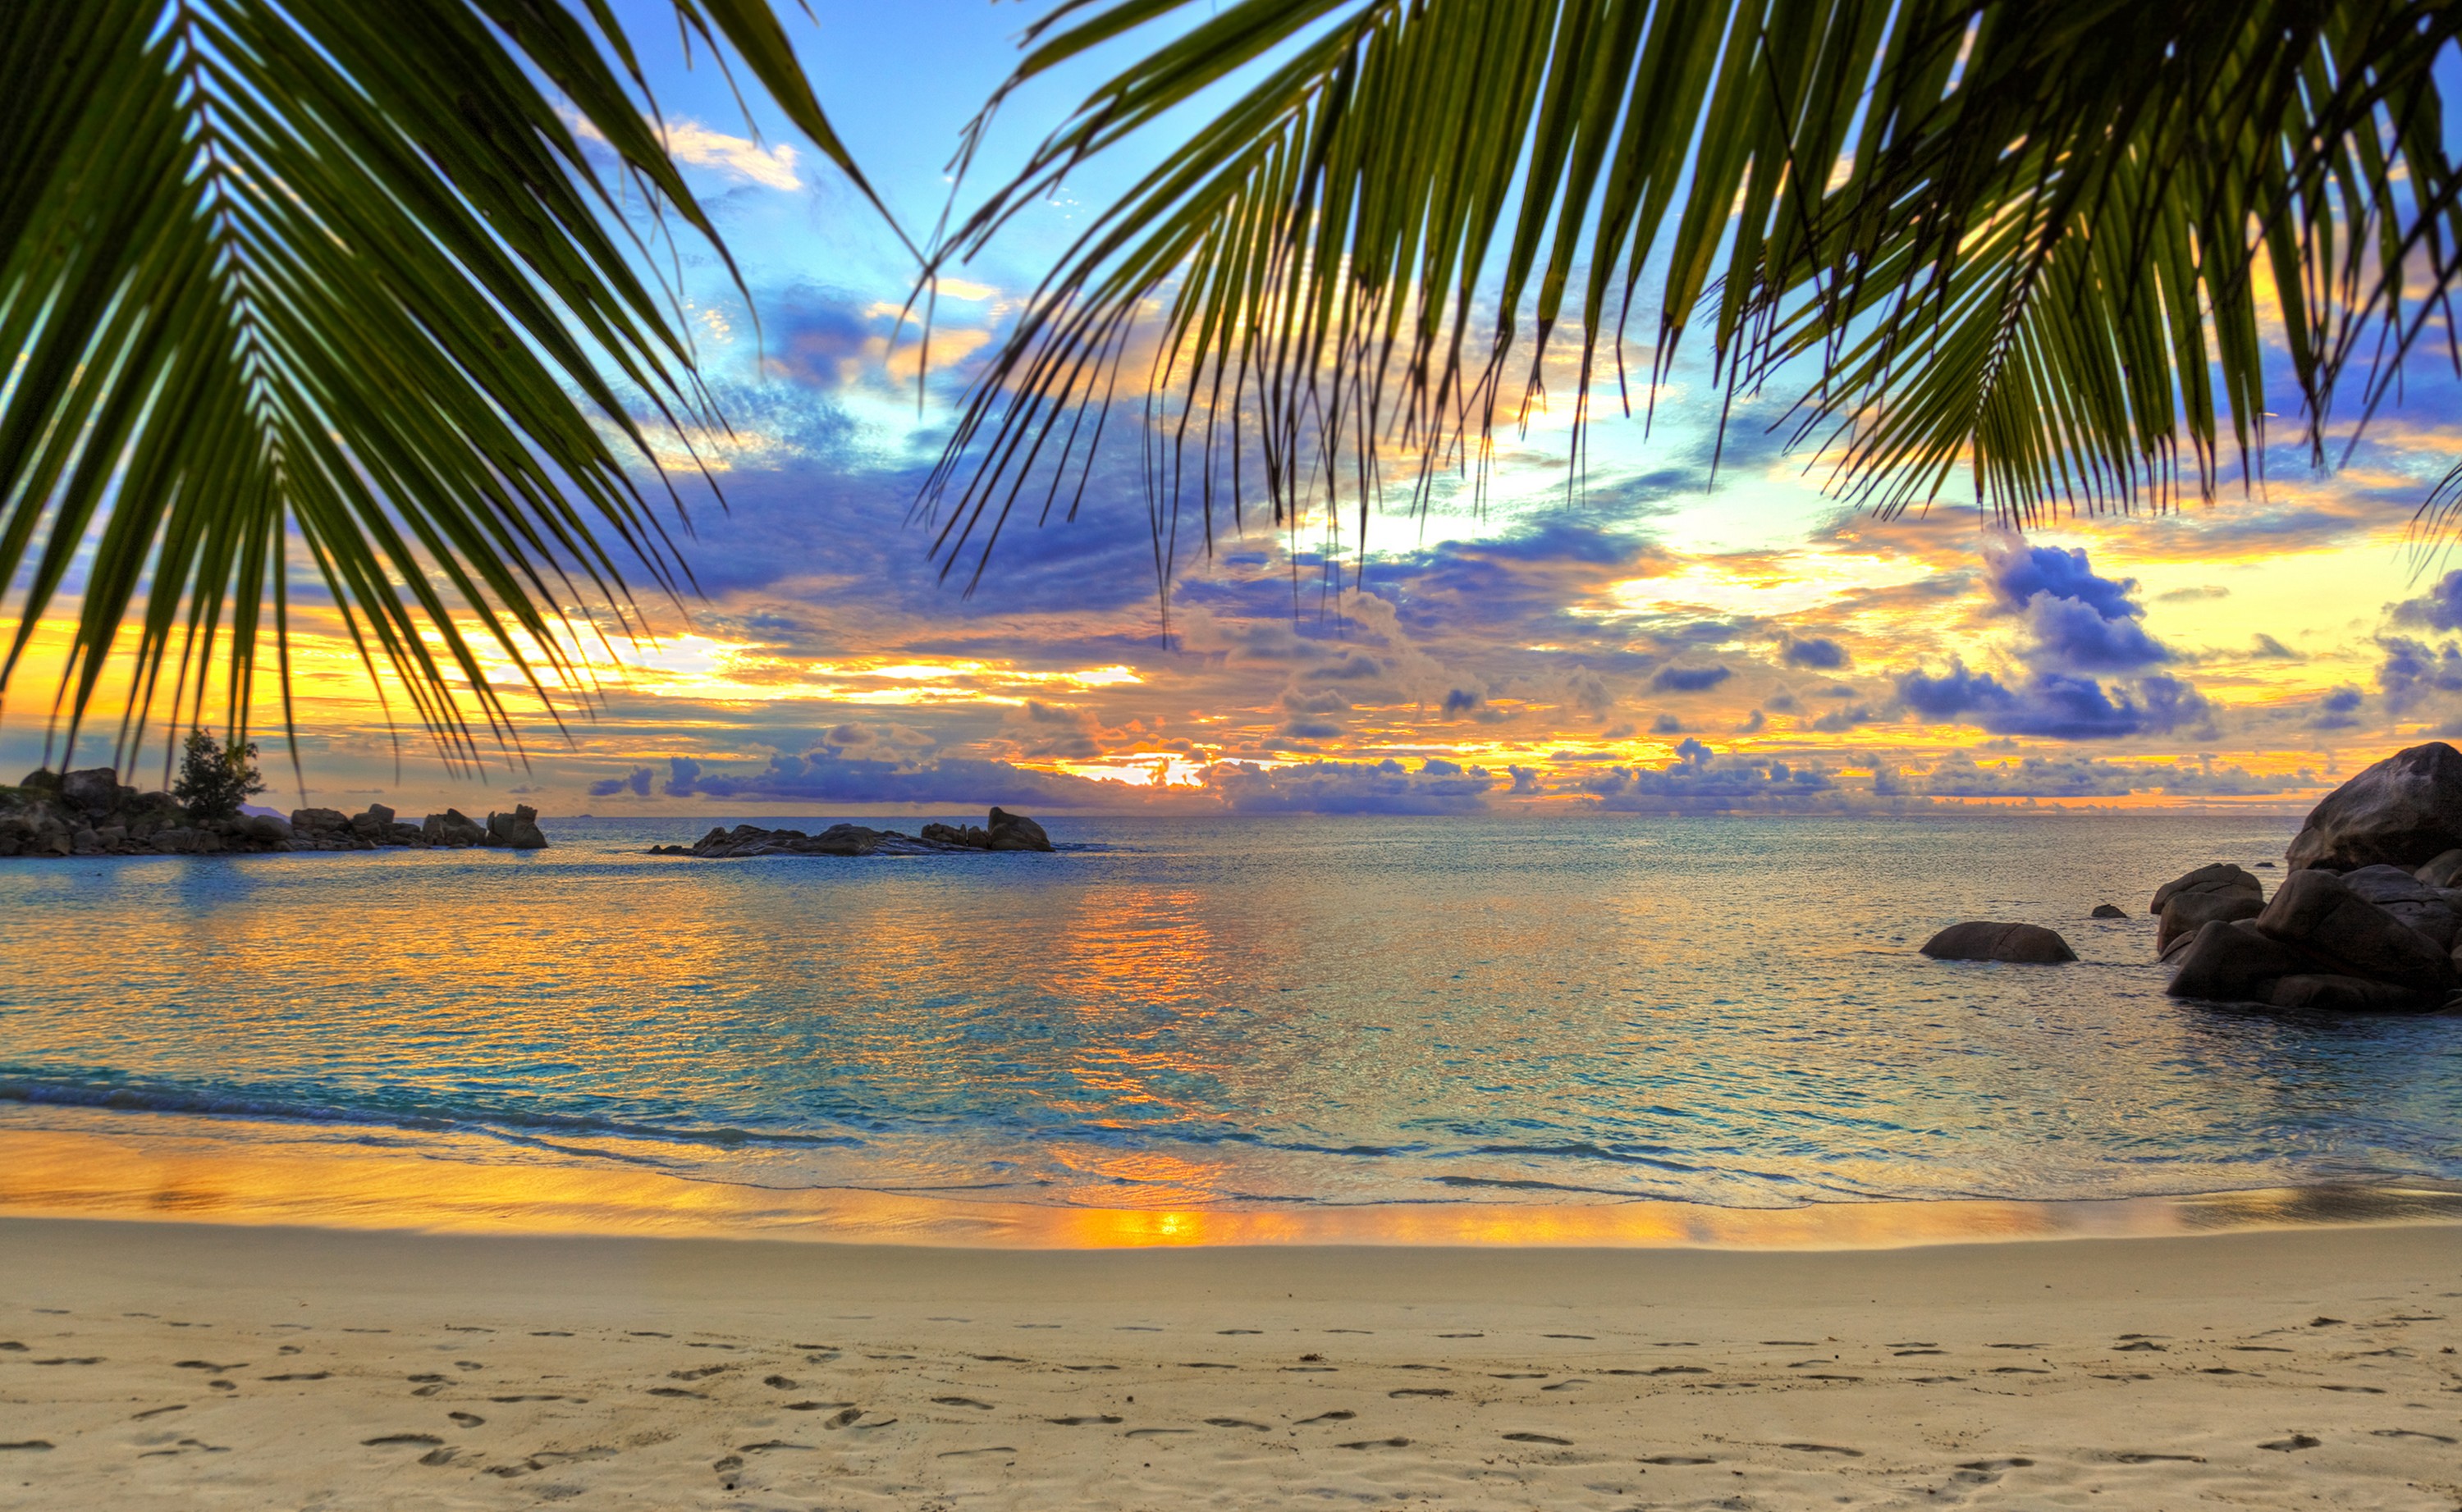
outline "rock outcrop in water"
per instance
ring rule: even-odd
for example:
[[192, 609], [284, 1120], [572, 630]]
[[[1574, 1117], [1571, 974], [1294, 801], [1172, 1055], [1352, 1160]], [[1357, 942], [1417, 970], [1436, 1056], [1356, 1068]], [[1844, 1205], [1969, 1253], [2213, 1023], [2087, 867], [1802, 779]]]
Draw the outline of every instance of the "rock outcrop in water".
[[995, 851], [1053, 851], [1053, 846], [1040, 824], [1031, 819], [993, 807], [983, 826], [929, 823], [916, 836], [850, 823], [838, 823], [816, 835], [790, 829], [767, 829], [745, 823], [730, 829], [716, 827], [690, 847], [673, 845], [652, 846], [651, 854], [729, 859], [780, 855], [872, 856]]
[[2253, 874], [2221, 862], [2198, 869], [2158, 890], [2153, 905], [2164, 921], [2157, 947], [2176, 968], [2168, 990], [2172, 995], [2331, 1012], [2430, 1011], [2449, 1004], [2462, 980], [2462, 751], [2440, 741], [2399, 752], [2363, 771], [2317, 804], [2285, 854], [2290, 871], [2269, 901]]
[[534, 809], [523, 804], [508, 814], [490, 814], [485, 825], [451, 808], [418, 824], [398, 820], [394, 810], [378, 803], [355, 816], [325, 808], [297, 808], [289, 819], [248, 814], [227, 820], [192, 820], [167, 793], [144, 792], [119, 782], [116, 770], [102, 767], [59, 775], [38, 770], [13, 788], [0, 786], [0, 857], [53, 858], [105, 855], [259, 853], [292, 851], [357, 851], [395, 847], [480, 846], [534, 850], [548, 845]]

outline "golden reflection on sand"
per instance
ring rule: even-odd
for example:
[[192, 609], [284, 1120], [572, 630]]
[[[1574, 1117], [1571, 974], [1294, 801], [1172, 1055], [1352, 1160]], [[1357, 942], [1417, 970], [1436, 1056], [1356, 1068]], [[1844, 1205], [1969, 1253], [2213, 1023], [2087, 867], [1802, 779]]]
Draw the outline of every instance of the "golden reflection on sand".
[[1463, 1203], [1130, 1210], [985, 1203], [841, 1189], [775, 1189], [692, 1181], [656, 1173], [477, 1160], [356, 1146], [186, 1141], [104, 1130], [0, 1130], [0, 1212], [22, 1215], [493, 1233], [665, 1235], [1033, 1248], [1311, 1245], [1847, 1249], [2067, 1238], [2156, 1236], [2253, 1228], [2462, 1222], [2462, 1190], [2430, 1184], [2324, 1187], [2074, 1203], [1976, 1201], [1835, 1203], [1782, 1209], [1742, 1209], [1659, 1201], [1590, 1205]]

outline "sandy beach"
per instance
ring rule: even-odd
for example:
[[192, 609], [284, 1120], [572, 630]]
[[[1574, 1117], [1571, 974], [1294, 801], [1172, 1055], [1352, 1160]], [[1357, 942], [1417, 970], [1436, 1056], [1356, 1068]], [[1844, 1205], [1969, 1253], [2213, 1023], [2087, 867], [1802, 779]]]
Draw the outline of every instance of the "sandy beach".
[[1294, 1246], [1044, 1252], [705, 1240], [436, 1235], [63, 1219], [1, 1219], [0, 1506], [951, 1508], [1432, 1504], [1451, 1507], [2226, 1506], [2455, 1508], [2462, 1493], [2462, 1227], [2429, 1225], [1819, 1252]]

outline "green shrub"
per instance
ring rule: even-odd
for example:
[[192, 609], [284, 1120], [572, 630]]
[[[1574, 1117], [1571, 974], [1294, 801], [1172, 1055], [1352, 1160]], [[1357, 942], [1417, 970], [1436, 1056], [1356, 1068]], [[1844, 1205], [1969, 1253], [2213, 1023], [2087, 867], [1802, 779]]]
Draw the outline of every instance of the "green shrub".
[[184, 741], [180, 772], [171, 791], [192, 820], [227, 820], [237, 816], [244, 801], [265, 790], [265, 782], [253, 762], [259, 748], [252, 742], [227, 750], [212, 735], [198, 728]]

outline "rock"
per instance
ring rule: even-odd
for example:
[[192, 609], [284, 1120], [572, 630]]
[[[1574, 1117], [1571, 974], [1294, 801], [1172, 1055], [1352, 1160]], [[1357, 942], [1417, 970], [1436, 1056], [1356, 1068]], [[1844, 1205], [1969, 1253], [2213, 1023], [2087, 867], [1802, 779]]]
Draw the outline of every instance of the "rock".
[[2319, 963], [2305, 952], [2261, 932], [2252, 921], [2213, 921], [2200, 927], [2178, 952], [2178, 967], [2167, 990], [2171, 996], [2224, 1001], [2264, 1001], [2277, 978], [2317, 970]]
[[350, 830], [350, 819], [339, 811], [326, 808], [301, 808], [292, 810], [289, 821], [294, 832], [312, 837], [333, 834]]
[[987, 827], [991, 839], [989, 848], [995, 850], [1051, 852], [1053, 847], [1042, 826], [1026, 816], [1011, 814], [996, 806], [989, 810]]
[[18, 785], [22, 788], [39, 793], [56, 795], [60, 792], [61, 779], [58, 774], [54, 773], [47, 768], [38, 768], [27, 775]]
[[421, 825], [397, 820], [388, 824], [382, 842], [397, 845], [424, 845], [424, 833]]
[[128, 832], [125, 826], [115, 824], [106, 824], [96, 827], [95, 833], [99, 843], [107, 849], [117, 849], [128, 841]]
[[265, 815], [248, 815], [237, 821], [240, 832], [258, 841], [272, 843], [288, 843], [294, 838], [294, 827], [280, 818]]
[[120, 788], [116, 770], [111, 768], [98, 768], [67, 773], [58, 779], [60, 799], [74, 811], [96, 817], [109, 814], [119, 806]]
[[2453, 887], [2462, 883], [2462, 846], [2441, 853], [2416, 869], [2413, 875], [2419, 881], [2429, 885], [2440, 888]]
[[2452, 985], [2455, 969], [2445, 949], [2364, 898], [2332, 872], [2311, 869], [2293, 872], [2257, 918], [2257, 926], [2267, 935], [2323, 957], [2337, 965], [2343, 973], [2440, 992]]
[[2343, 1012], [2425, 1012], [2441, 1005], [2441, 994], [2422, 991], [2389, 983], [2339, 974], [2306, 973], [2284, 976], [2273, 983], [2265, 1000], [2276, 1008]]
[[922, 826], [918, 837], [925, 841], [963, 848], [989, 850], [992, 842], [990, 833], [983, 827], [970, 825], [961, 827], [933, 821]]
[[2157, 940], [2158, 952], [2168, 948], [2171, 942], [2183, 936], [2194, 934], [2205, 923], [2254, 919], [2263, 910], [2261, 899], [2250, 892], [2236, 891], [2175, 892], [2161, 910]]
[[360, 838], [374, 841], [380, 841], [386, 839], [395, 817], [395, 810], [379, 803], [372, 803], [366, 811], [351, 817], [347, 821], [350, 829]]
[[2097, 905], [2090, 913], [2090, 918], [2101, 919], [2123, 919], [2129, 917], [2125, 910], [2116, 905], [2106, 903]]
[[449, 808], [443, 815], [427, 815], [421, 826], [422, 836], [429, 844], [460, 847], [483, 844], [487, 835], [486, 828], [457, 809]]
[[2364, 770], [2317, 804], [2285, 855], [2291, 869], [2319, 868], [2341, 871], [2383, 862], [2412, 870], [2462, 845], [2462, 754], [2446, 742], [2436, 741], [2404, 750]]
[[490, 842], [517, 849], [546, 848], [548, 841], [536, 822], [536, 810], [527, 804], [518, 806], [511, 814], [490, 813], [486, 822], [486, 832]]
[[2428, 936], [2442, 949], [2451, 951], [2462, 920], [2444, 890], [2424, 884], [2399, 867], [2380, 863], [2343, 874], [2343, 882], [2359, 895], [2410, 927]]
[[2196, 869], [2158, 887], [2148, 911], [2160, 917], [2170, 900], [2181, 893], [2245, 893], [2262, 904], [2262, 884], [2253, 874], [2231, 863], [2215, 862]]
[[1921, 953], [1935, 959], [1995, 961], [2032, 964], [2054, 964], [2077, 961], [2076, 953], [2056, 931], [2031, 924], [1973, 921], [1956, 924], [1937, 933], [1921, 948]]

